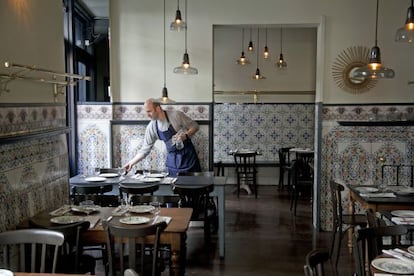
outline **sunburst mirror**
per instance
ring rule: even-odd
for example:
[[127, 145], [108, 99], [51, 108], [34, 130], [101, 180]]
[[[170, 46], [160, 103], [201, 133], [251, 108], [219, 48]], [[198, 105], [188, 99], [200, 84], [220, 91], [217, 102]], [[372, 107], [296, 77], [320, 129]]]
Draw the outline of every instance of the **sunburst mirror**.
[[369, 58], [369, 54], [370, 50], [368, 47], [360, 46], [354, 46], [346, 49], [341, 52], [337, 57], [334, 62], [332, 66], [332, 75], [335, 82], [340, 88], [346, 91], [354, 93], [360, 93], [368, 91], [376, 85], [377, 81], [372, 79], [358, 80], [352, 78], [352, 75], [355, 70], [368, 64]]

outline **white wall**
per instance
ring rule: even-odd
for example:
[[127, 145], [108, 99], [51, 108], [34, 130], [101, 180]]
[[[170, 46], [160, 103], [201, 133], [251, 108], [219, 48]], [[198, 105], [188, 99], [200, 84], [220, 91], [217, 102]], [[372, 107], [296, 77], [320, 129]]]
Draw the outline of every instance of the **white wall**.
[[[9, 0], [5, 1], [0, 1], [0, 31], [2, 43], [0, 43], [0, 73], [10, 74], [12, 71], [4, 67], [4, 62], [8, 61], [20, 64], [31, 65], [60, 72], [65, 72], [63, 24], [63, 14], [62, 1], [50, 0], [33, 1], [25, 0], [16, 1]], [[9, 94], [4, 91], [0, 92], [0, 103], [33, 102], [54, 102], [53, 92], [53, 88], [51, 84], [36, 83], [31, 81], [15, 80], [8, 84]], [[51, 77], [44, 74], [31, 73], [26, 76], [35, 77]], [[65, 96], [59, 96], [57, 101], [65, 102]]]
[[[192, 65], [198, 68], [199, 74], [195, 76], [185, 76], [172, 73], [172, 69], [180, 64], [184, 50], [184, 34], [167, 30], [167, 86], [171, 97], [179, 101], [212, 101], [213, 81], [213, 25], [243, 24], [318, 24], [324, 15], [326, 19], [326, 24], [324, 44], [324, 92], [323, 99], [325, 103], [403, 102], [414, 100], [413, 88], [407, 85], [408, 80], [414, 79], [411, 73], [414, 62], [414, 46], [394, 43], [395, 30], [403, 25], [409, 1], [380, 0], [379, 31], [378, 42], [382, 52], [384, 66], [392, 67], [397, 72], [394, 80], [381, 80], [375, 88], [362, 94], [353, 95], [337, 87], [331, 75], [332, 64], [339, 53], [348, 47], [360, 45], [370, 47], [374, 45], [375, 15], [376, 2], [372, 0], [339, 0], [335, 1], [317, 0], [260, 0], [256, 1], [242, 0], [188, 0], [188, 48]], [[114, 101], [142, 101], [147, 97], [160, 95], [163, 83], [163, 0], [125, 0], [123, 1], [111, 1], [111, 87]], [[166, 1], [167, 8], [166, 25], [173, 20], [177, 1]], [[185, 8], [181, 0], [182, 13]]]

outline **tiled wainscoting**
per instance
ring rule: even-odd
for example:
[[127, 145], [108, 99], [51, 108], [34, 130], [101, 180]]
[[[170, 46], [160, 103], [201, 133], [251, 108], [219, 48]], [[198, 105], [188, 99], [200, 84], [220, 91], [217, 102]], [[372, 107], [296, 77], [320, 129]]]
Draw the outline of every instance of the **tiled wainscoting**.
[[[136, 104], [131, 103], [119, 104], [82, 104], [78, 105], [78, 130], [78, 172], [84, 174], [91, 174], [94, 167], [119, 167], [124, 165], [136, 154], [137, 150], [141, 147], [146, 127], [149, 121], [142, 103]], [[211, 123], [211, 105], [205, 104], [188, 104], [184, 105], [172, 105], [164, 106], [165, 109], [176, 109], [182, 111], [190, 117], [197, 121], [200, 126], [200, 131], [191, 138], [198, 154], [203, 170], [208, 170], [213, 167], [210, 163], [211, 147], [210, 139]], [[161, 169], [165, 163], [166, 153], [164, 142], [157, 141], [153, 150], [144, 160], [136, 165], [136, 169], [142, 169], [143, 164], [149, 163], [152, 169]]]
[[0, 104], [0, 194], [0, 200], [3, 206], [0, 213], [0, 232], [12, 228], [23, 219], [33, 215], [41, 210], [58, 206], [67, 201], [68, 197], [68, 156], [66, 136], [66, 106], [61, 104]]
[[[323, 109], [323, 139], [321, 145], [321, 187], [320, 191], [321, 199], [321, 228], [327, 230], [331, 229], [332, 212], [329, 182], [332, 179], [342, 183], [353, 184], [377, 184], [381, 179], [381, 164], [378, 157], [385, 157], [387, 164], [413, 164], [413, 157], [414, 127], [410, 126], [340, 126], [336, 121], [367, 121], [380, 119], [389, 120], [397, 118], [413, 118], [413, 106], [399, 105], [364, 105], [330, 106], [326, 105]], [[349, 204], [347, 192], [343, 197], [345, 206]], [[408, 173], [403, 173], [402, 179], [409, 177]]]

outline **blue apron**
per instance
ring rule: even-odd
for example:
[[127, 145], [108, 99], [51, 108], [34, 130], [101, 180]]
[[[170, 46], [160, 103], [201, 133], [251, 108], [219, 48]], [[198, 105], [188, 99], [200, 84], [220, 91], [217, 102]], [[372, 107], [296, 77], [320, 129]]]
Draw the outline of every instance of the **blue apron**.
[[[194, 147], [190, 139], [183, 140], [184, 146], [180, 151], [172, 143], [172, 137], [177, 133], [171, 125], [171, 123], [166, 131], [160, 131], [158, 128], [158, 124], [156, 120], [156, 127], [158, 135], [160, 140], [164, 141], [167, 149], [168, 154], [167, 155], [166, 166], [168, 169], [170, 176], [176, 176], [180, 172], [197, 172], [201, 171], [201, 167]], [[168, 116], [167, 119], [168, 122]]]

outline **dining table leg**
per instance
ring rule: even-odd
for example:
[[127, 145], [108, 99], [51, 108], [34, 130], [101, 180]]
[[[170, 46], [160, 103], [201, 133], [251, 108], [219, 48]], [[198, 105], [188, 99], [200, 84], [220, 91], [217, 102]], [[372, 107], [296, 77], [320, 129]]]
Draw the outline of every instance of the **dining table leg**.
[[170, 241], [171, 248], [171, 252], [170, 261], [171, 259], [170, 268], [170, 276], [181, 276], [185, 275], [186, 254], [187, 249], [186, 242], [187, 235], [184, 233], [174, 233], [169, 237]]

